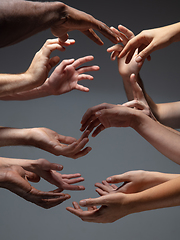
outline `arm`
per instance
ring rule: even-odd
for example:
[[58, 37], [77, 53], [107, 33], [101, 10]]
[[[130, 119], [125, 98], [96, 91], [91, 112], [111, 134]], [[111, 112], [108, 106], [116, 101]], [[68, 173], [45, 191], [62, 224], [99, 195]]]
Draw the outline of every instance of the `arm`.
[[[171, 207], [180, 205], [180, 177], [176, 178], [148, 189], [141, 192], [128, 194], [120, 193], [113, 193], [102, 196], [98, 198], [90, 199], [85, 199], [80, 201], [80, 205], [74, 201], [74, 208], [68, 207], [67, 210], [79, 217], [84, 221], [93, 222], [106, 223], [113, 222], [123, 217], [133, 213], [141, 212], [155, 209]], [[79, 207], [88, 207], [88, 211], [84, 211]], [[99, 209], [95, 206], [100, 206], [98, 205], [102, 206]]]
[[17, 74], [0, 74], [0, 97], [4, 98], [2, 97], [12, 94], [12, 95], [21, 92], [33, 89], [34, 88], [40, 86], [44, 83], [48, 76], [49, 72], [59, 61], [59, 57], [57, 56], [50, 58], [51, 53], [55, 50], [63, 51], [65, 50], [64, 46], [68, 46], [73, 44], [76, 42], [73, 40], [67, 40], [67, 41], [63, 43], [57, 38], [55, 39], [51, 39], [47, 40], [43, 46], [35, 55], [29, 68], [28, 69], [25, 73]]
[[90, 132], [93, 131], [92, 137], [97, 136], [100, 132], [107, 128], [112, 127], [132, 127], [136, 131], [161, 153], [176, 163], [180, 164], [180, 137], [179, 132], [174, 130], [172, 131], [158, 122], [154, 120], [142, 112], [142, 111], [124, 106], [118, 105], [106, 104], [104, 103], [91, 108], [87, 110], [82, 119], [82, 125], [81, 129], [82, 131], [87, 128]]
[[64, 201], [70, 198], [70, 195], [61, 193], [61, 191], [57, 189], [57, 190], [46, 192], [38, 190], [29, 183], [29, 181], [34, 182], [38, 182], [41, 178], [36, 174], [32, 172], [26, 171], [20, 166], [12, 166], [14, 165], [8, 166], [7, 163], [4, 167], [1, 163], [2, 157], [0, 160], [0, 187], [8, 190], [25, 199], [26, 200], [43, 208], [48, 209], [52, 207], [56, 206], [60, 204]]
[[73, 185], [71, 184], [78, 183], [84, 181], [84, 178], [79, 173], [73, 174], [61, 174], [56, 171], [61, 171], [63, 168], [63, 166], [59, 164], [53, 163], [51, 163], [45, 159], [32, 160], [20, 159], [0, 158], [0, 166], [6, 167], [15, 166], [20, 166], [25, 170], [29, 172], [31, 172], [44, 179], [50, 183], [58, 187], [58, 191], [62, 192], [64, 190], [85, 190], [84, 186]]
[[37, 2], [14, 0], [2, 0], [0, 4], [0, 26], [1, 32], [0, 47], [7, 46], [16, 43], [25, 39], [41, 31], [51, 28], [52, 33], [63, 41], [67, 40], [68, 36], [67, 32], [74, 30], [78, 30], [82, 32], [99, 45], [103, 44], [102, 40], [96, 35], [93, 29], [97, 30], [110, 40], [115, 43], [119, 42], [119, 37], [114, 34], [107, 26], [107, 25], [98, 20], [97, 20], [90, 15], [80, 11], [68, 6], [61, 2]]
[[0, 147], [17, 145], [32, 146], [36, 147], [51, 153], [57, 156], [61, 155], [75, 159], [83, 156], [87, 154], [91, 151], [91, 147], [85, 147], [89, 140], [88, 139], [89, 132], [88, 131], [82, 134], [82, 135], [78, 140], [72, 137], [66, 136], [61, 135], [50, 129], [46, 128], [38, 128], [22, 129], [8, 128], [4, 127], [0, 127]]
[[180, 41], [180, 24], [179, 22], [174, 24], [159, 28], [147, 30], [142, 31], [142, 32], [135, 37], [130, 40], [120, 54], [119, 57], [123, 57], [127, 54], [126, 64], [127, 63], [129, 63], [136, 49], [140, 50], [139, 51], [138, 55], [136, 57], [136, 61], [139, 62], [144, 61], [152, 52], [162, 48], [166, 47], [172, 43], [175, 42]]
[[87, 79], [89, 80], [93, 80], [93, 76], [86, 74], [85, 73], [89, 71], [97, 71], [99, 70], [99, 66], [93, 65], [95, 66], [82, 66], [81, 68], [81, 65], [93, 60], [95, 58], [92, 56], [86, 56], [76, 60], [72, 59], [68, 60], [63, 60], [55, 69], [51, 75], [42, 85], [38, 87], [28, 91], [22, 92], [16, 94], [8, 95], [4, 97], [0, 97], [1, 100], [27, 100], [54, 95], [60, 95], [68, 92], [73, 90], [74, 89], [81, 91], [88, 92], [89, 90], [90, 89], [79, 84], [79, 81]]
[[116, 28], [111, 28], [117, 35], [121, 33], [121, 37], [123, 33], [123, 40], [122, 42], [125, 47], [123, 49], [123, 46], [119, 45], [115, 45], [107, 49], [108, 52], [112, 53], [111, 56], [111, 60], [115, 60], [117, 56], [118, 65], [118, 69], [121, 76], [122, 77], [125, 90], [128, 100], [130, 101], [134, 99], [132, 88], [132, 85], [130, 81], [130, 76], [133, 74], [137, 75], [136, 76], [136, 80], [139, 85], [143, 91], [146, 100], [152, 112], [157, 120], [161, 123], [167, 126], [174, 128], [179, 128], [180, 126], [179, 121], [180, 117], [180, 113], [179, 108], [180, 108], [180, 104], [179, 102], [156, 104], [152, 99], [147, 93], [145, 90], [142, 79], [141, 78], [139, 73], [141, 69], [145, 59], [144, 60], [140, 62], [136, 62], [136, 57], [138, 53], [138, 50], [135, 51], [129, 63], [127, 65], [126, 63], [127, 55], [126, 55], [122, 58], [119, 57], [122, 51], [131, 40], [131, 39], [135, 38], [133, 32], [121, 25], [118, 26], [119, 32]]
[[[168, 181], [174, 179], [178, 177], [180, 177], [180, 174], [173, 174], [157, 172], [149, 171], [138, 170], [134, 170], [134, 171], [125, 172], [125, 173], [117, 175], [112, 176], [107, 178], [106, 181], [102, 181], [102, 183], [96, 183], [95, 186], [98, 187], [96, 190], [101, 196], [104, 195], [111, 193], [117, 192], [128, 193], [135, 193], [140, 192]], [[118, 183], [122, 184], [118, 187], [114, 184], [120, 184]]]

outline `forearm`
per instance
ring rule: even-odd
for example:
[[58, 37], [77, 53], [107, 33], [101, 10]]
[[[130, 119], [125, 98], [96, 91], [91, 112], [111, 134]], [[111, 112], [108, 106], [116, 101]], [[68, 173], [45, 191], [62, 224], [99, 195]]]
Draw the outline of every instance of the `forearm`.
[[132, 127], [144, 138], [153, 146], [160, 152], [167, 157], [177, 163], [180, 164], [180, 136], [175, 130], [171, 131], [167, 128], [161, 124], [156, 121], [153, 120], [146, 115], [136, 110], [135, 112], [134, 110], [134, 118], [132, 121]]
[[31, 138], [30, 129], [20, 129], [4, 127], [0, 127], [0, 147], [7, 146], [27, 145], [31, 145]]
[[152, 188], [146, 190], [139, 193], [131, 194], [130, 193], [128, 197], [129, 201], [128, 204], [130, 205], [131, 209], [130, 208], [131, 213], [139, 212], [156, 209], [163, 208], [171, 207], [180, 205], [180, 177], [174, 179], [161, 184]]
[[54, 94], [51, 92], [51, 88], [49, 87], [48, 86], [47, 82], [44, 83], [44, 84], [40, 86], [28, 91], [24, 91], [13, 94], [5, 95], [7, 96], [3, 96], [1, 97], [0, 95], [0, 100], [6, 100], [4, 101], [13, 100], [18, 100], [16, 101], [22, 100], [20, 101], [25, 100], [29, 100], [39, 98], [46, 97]]
[[17, 1], [9, 0], [3, 0], [0, 4], [0, 26], [1, 32], [0, 47], [7, 46], [16, 43], [25, 39], [39, 32], [47, 29], [57, 22], [63, 20], [63, 13], [66, 5], [60, 2], [49, 2], [43, 3], [39, 2], [23, 1], [15, 0]]

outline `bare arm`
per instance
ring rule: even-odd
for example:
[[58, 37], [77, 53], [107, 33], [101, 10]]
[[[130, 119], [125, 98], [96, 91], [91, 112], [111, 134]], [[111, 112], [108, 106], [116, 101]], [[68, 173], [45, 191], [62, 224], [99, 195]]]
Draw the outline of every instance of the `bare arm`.
[[[141, 212], [155, 209], [171, 207], [180, 205], [180, 177], [176, 178], [148, 189], [141, 192], [128, 194], [120, 193], [113, 193], [102, 196], [98, 198], [90, 199], [85, 199], [80, 201], [80, 205], [75, 202], [73, 204], [74, 208], [68, 207], [67, 210], [79, 217], [84, 221], [93, 222], [106, 223], [113, 222], [123, 217], [133, 213]], [[80, 208], [80, 206], [89, 208], [87, 211]], [[99, 209], [95, 206], [101, 206]]]
[[103, 44], [102, 40], [96, 35], [93, 29], [97, 30], [110, 40], [115, 43], [120, 41], [119, 37], [110, 30], [107, 25], [100, 21], [95, 19], [90, 15], [78, 10], [68, 6], [61, 2], [37, 2], [14, 0], [2, 0], [0, 3], [0, 26], [1, 32], [0, 47], [4, 47], [9, 45], [14, 44], [27, 38], [39, 32], [50, 28], [55, 37], [59, 37], [62, 41], [66, 41], [68, 37], [67, 32], [74, 30], [78, 30], [82, 32], [99, 45]]
[[170, 127], [175, 128], [179, 128], [180, 126], [180, 103], [178, 102], [166, 103], [160, 104], [156, 104], [152, 99], [147, 93], [144, 87], [143, 82], [141, 78], [139, 73], [141, 69], [144, 62], [145, 61], [137, 62], [136, 63], [136, 59], [138, 52], [138, 50], [135, 51], [131, 59], [127, 65], [126, 63], [127, 55], [126, 55], [122, 58], [119, 57], [119, 56], [128, 43], [133, 39], [136, 38], [133, 33], [132, 31], [121, 25], [118, 26], [119, 31], [114, 28], [110, 28], [118, 35], [120, 30], [121, 33], [121, 37], [123, 33], [124, 34], [122, 44], [123, 42], [124, 48], [120, 45], [115, 45], [108, 49], [107, 51], [111, 53], [111, 60], [115, 60], [117, 56], [118, 65], [118, 69], [121, 76], [122, 77], [125, 90], [128, 100], [130, 101], [134, 99], [132, 88], [130, 81], [130, 77], [132, 73], [136, 75], [136, 80], [143, 92], [146, 100], [152, 112], [158, 121], [163, 124]]

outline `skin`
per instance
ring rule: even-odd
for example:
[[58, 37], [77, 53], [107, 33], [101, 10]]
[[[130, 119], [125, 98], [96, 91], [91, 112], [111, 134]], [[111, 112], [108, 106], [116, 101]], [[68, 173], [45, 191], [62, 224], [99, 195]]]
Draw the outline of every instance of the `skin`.
[[61, 192], [64, 190], [85, 190], [84, 186], [73, 185], [71, 184], [78, 183], [84, 181], [84, 178], [81, 177], [81, 174], [78, 173], [74, 174], [61, 174], [56, 171], [61, 171], [63, 168], [63, 166], [59, 164], [51, 163], [45, 159], [29, 160], [21, 159], [1, 158], [0, 157], [1, 164], [0, 166], [2, 167], [17, 166], [21, 166], [24, 170], [35, 173], [37, 176], [41, 177], [50, 183], [58, 187], [59, 191]]
[[60, 155], [71, 158], [76, 159], [80, 157], [84, 156], [90, 152], [91, 151], [91, 147], [85, 147], [89, 140], [88, 138], [89, 134], [89, 131], [84, 132], [80, 138], [78, 140], [72, 137], [66, 136], [61, 135], [50, 129], [46, 128], [40, 128], [20, 129], [12, 128], [0, 127], [0, 147], [7, 146], [23, 145], [28, 146], [33, 146], [41, 149], [51, 153], [57, 156], [61, 156]]
[[61, 2], [36, 2], [17, 0], [2, 0], [0, 4], [0, 24], [1, 32], [0, 47], [4, 47], [21, 41], [37, 33], [45, 30], [50, 28], [53, 35], [59, 38], [64, 42], [68, 39], [68, 32], [75, 30], [79, 30], [80, 31], [87, 36], [92, 40], [99, 45], [103, 45], [102, 41], [93, 30], [93, 29], [98, 31], [115, 44], [120, 41], [118, 36], [112, 32], [108, 26], [102, 22], [96, 19], [90, 15], [69, 6]]
[[81, 91], [88, 92], [89, 89], [79, 84], [79, 81], [86, 79], [93, 80], [93, 76], [84, 73], [91, 71], [98, 71], [100, 67], [93, 65], [95, 66], [84, 66], [82, 67], [80, 66], [93, 60], [95, 58], [92, 56], [87, 56], [74, 60], [75, 59], [64, 60], [57, 66], [49, 78], [48, 77], [49, 72], [54, 66], [58, 64], [59, 60], [59, 56], [50, 57], [51, 53], [55, 50], [63, 51], [65, 50], [64, 46], [70, 46], [76, 42], [73, 40], [68, 40], [64, 43], [58, 39], [51, 39], [47, 40], [43, 46], [36, 54], [32, 61], [31, 65], [25, 73], [17, 74], [0, 74], [0, 100], [26, 100], [53, 95], [59, 95], [70, 91], [75, 89]]
[[[63, 165], [48, 162], [46, 159], [31, 160], [21, 159], [16, 159], [4, 158], [0, 157], [0, 187], [8, 190], [23, 198], [28, 201], [46, 209], [56, 206], [60, 204], [64, 201], [70, 198], [70, 195], [61, 193], [64, 189], [69, 190], [85, 190], [84, 186], [72, 185], [73, 184], [78, 183], [84, 180], [79, 173], [73, 174], [61, 174], [57, 172], [63, 169]], [[58, 187], [58, 189], [52, 191], [44, 192], [46, 191], [41, 191], [32, 186], [29, 182], [35, 182], [35, 183], [39, 182], [41, 177], [50, 183]]]
[[[179, 198], [180, 190], [180, 178], [178, 174], [166, 174], [153, 172], [137, 171], [132, 171], [121, 175], [117, 175], [109, 177], [107, 180], [111, 178], [111, 182], [120, 182], [125, 181], [124, 185], [118, 189], [114, 184], [110, 186], [106, 180], [101, 183], [94, 184], [99, 188], [95, 190], [102, 196], [95, 198], [91, 198], [82, 200], [78, 203], [73, 201], [73, 207], [67, 207], [66, 209], [70, 212], [82, 219], [83, 221], [101, 223], [110, 223], [116, 221], [121, 218], [133, 213], [160, 208], [175, 206], [178, 206], [180, 203]], [[82, 210], [80, 206], [87, 207], [87, 210]], [[101, 206], [98, 209], [97, 206]], [[150, 181], [149, 176], [151, 179]]]
[[[180, 112], [179, 110], [180, 106], [180, 102], [178, 101], [179, 102], [164, 103], [156, 104], [152, 99], [147, 93], [144, 87], [143, 82], [140, 76], [140, 71], [144, 62], [145, 61], [137, 62], [136, 59], [138, 51], [138, 49], [137, 48], [128, 64], [126, 64], [126, 60], [128, 56], [128, 54], [126, 55], [122, 58], [120, 58], [120, 55], [124, 48], [120, 45], [115, 45], [110, 48], [107, 49], [108, 52], [111, 53], [111, 60], [115, 60], [117, 56], [118, 68], [119, 72], [123, 80], [123, 82], [126, 94], [129, 101], [133, 100], [134, 98], [130, 81], [130, 76], [133, 74], [137, 75], [136, 76], [136, 80], [142, 90], [144, 95], [147, 102], [150, 107], [153, 114], [158, 121], [169, 128], [172, 132], [172, 128], [176, 128], [175, 129], [180, 127], [179, 121], [180, 117]], [[123, 39], [123, 45], [126, 47], [127, 44], [135, 37], [132, 31], [121, 25], [119, 25], [118, 30], [114, 28], [110, 28], [117, 34], [124, 34]], [[177, 130], [176, 133], [178, 133]]]
[[119, 55], [120, 58], [125, 56], [126, 54], [127, 56], [126, 63], [130, 62], [137, 48], [138, 50], [138, 54], [136, 57], [136, 61], [139, 62], [143, 61], [153, 52], [159, 49], [165, 48], [174, 42], [180, 41], [180, 30], [179, 32], [180, 27], [180, 23], [174, 23], [176, 24], [169, 25], [164, 27], [147, 30], [142, 31], [142, 32], [135, 37], [131, 39], [130, 40]]

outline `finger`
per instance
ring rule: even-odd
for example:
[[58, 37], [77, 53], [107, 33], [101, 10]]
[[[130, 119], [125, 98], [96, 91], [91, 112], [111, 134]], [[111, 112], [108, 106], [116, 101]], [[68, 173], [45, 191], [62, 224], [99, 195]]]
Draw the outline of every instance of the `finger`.
[[[84, 85], [77, 84], [75, 88], [77, 90], [84, 92], [89, 92], [89, 88], [82, 86]], [[93, 79], [88, 79], [91, 80]], [[83, 78], [83, 80], [84, 80], [84, 79]]]
[[101, 34], [102, 34], [108, 39], [112, 42], [116, 44], [117, 43], [121, 41], [121, 38], [108, 27], [107, 25], [100, 21], [96, 20], [94, 21], [96, 21], [94, 26], [94, 29], [98, 30]]
[[[131, 60], [136, 50], [136, 48], [132, 48], [127, 55], [127, 57], [125, 63], [128, 64]], [[119, 57], [120, 59], [120, 55], [121, 55], [120, 53]]]
[[58, 137], [58, 141], [62, 142], [60, 143], [70, 144], [77, 141], [77, 139], [73, 137], [68, 136], [64, 136], [59, 134]]
[[52, 68], [58, 64], [60, 60], [61, 59], [57, 56], [52, 57], [49, 61], [49, 64], [51, 67]]
[[91, 147], [86, 147], [86, 148], [74, 155], [74, 159], [76, 159], [84, 156], [88, 154], [92, 149]]
[[96, 137], [99, 133], [103, 131], [105, 128], [101, 123], [94, 131], [92, 134], [92, 137]]
[[136, 50], [139, 46], [138, 45], [138, 40], [137, 36], [133, 38], [126, 44], [126, 45], [120, 54], [119, 58], [120, 57], [121, 58], [125, 56], [129, 51], [133, 51], [134, 54], [135, 48]]
[[80, 129], [80, 131], [84, 131], [88, 126], [88, 131], [90, 131], [91, 132], [93, 128], [92, 129], [94, 123], [96, 125], [97, 124], [98, 125], [96, 121], [98, 121], [100, 125], [100, 122], [98, 118], [94, 115], [91, 115], [93, 116], [89, 116], [91, 117], [87, 119], [87, 121], [83, 124], [82, 125]]
[[32, 182], [39, 182], [40, 180], [40, 176], [39, 176], [36, 174], [32, 172], [28, 171], [25, 170], [25, 174], [28, 180]]
[[69, 179], [74, 178], [81, 177], [81, 174], [80, 173], [76, 173], [74, 174], [63, 174], [61, 175], [62, 179]]
[[125, 182], [129, 181], [129, 179], [127, 175], [128, 174], [122, 174], [118, 175], [114, 175], [110, 177], [109, 177], [105, 180], [109, 183], [118, 183]]
[[120, 51], [118, 52], [122, 51], [123, 47], [122, 45], [118, 44], [115, 45], [107, 49], [107, 53], [108, 51], [109, 53], [115, 51]]
[[75, 44], [75, 40], [73, 39], [68, 39], [64, 42], [61, 42], [60, 38], [59, 40], [61, 45], [64, 46], [69, 46]]
[[68, 184], [72, 184], [77, 183], [84, 181], [84, 178], [82, 177], [77, 177], [79, 178], [69, 179], [64, 179], [62, 180]]
[[143, 49], [141, 49], [141, 50], [135, 59], [137, 63], [138, 62], [141, 62], [145, 60], [147, 57], [149, 61], [150, 59], [151, 61], [150, 54], [152, 53], [153, 49], [153, 44], [155, 43], [151, 42], [148, 46]]
[[111, 27], [110, 29], [121, 38], [121, 42], [123, 45], [127, 45], [126, 44], [128, 41], [128, 39], [126, 35], [116, 29], [117, 28]]
[[100, 196], [103, 196], [108, 194], [109, 193], [99, 188], [97, 188], [96, 191]]
[[66, 32], [64, 35], [59, 36], [60, 41], [62, 42], [66, 42], [68, 40], [69, 36]]
[[68, 185], [68, 184], [64, 186], [65, 191], [66, 190], [77, 191], [85, 190], [85, 187], [81, 185]]
[[82, 31], [84, 34], [97, 44], [101, 46], [102, 45], [104, 44], [102, 40], [100, 38], [93, 30], [94, 29], [89, 28], [91, 29], [85, 30], [87, 31]]
[[87, 130], [85, 131], [84, 131], [80, 138], [79, 138], [77, 142], [79, 143], [80, 142], [85, 138], [88, 138], [90, 133], [91, 132]]
[[66, 59], [68, 60], [64, 60], [55, 68], [59, 70], [59, 72], [65, 71], [64, 70], [68, 65], [72, 64], [75, 60], [73, 59]]
[[93, 66], [86, 66], [82, 67], [77, 70], [78, 74], [81, 74], [87, 72], [93, 71], [97, 71], [101, 68], [100, 67], [95, 65]]
[[130, 30], [124, 26], [120, 25], [118, 25], [118, 27], [119, 31], [120, 31], [127, 36], [128, 39], [130, 39], [134, 37], [134, 33]]
[[88, 131], [92, 132], [94, 128], [95, 129], [98, 125], [99, 127], [100, 121], [98, 118], [96, 119], [90, 123], [87, 129]]
[[92, 118], [90, 117], [94, 117], [94, 114], [98, 111], [102, 109], [106, 109], [110, 107], [111, 107], [111, 105], [106, 103], [102, 103], [104, 104], [100, 104], [90, 108], [86, 111], [82, 118], [81, 122], [82, 126], [84, 124]]
[[75, 69], [79, 67], [81, 65], [91, 61], [95, 59], [94, 58], [92, 55], [88, 55], [90, 56], [87, 56], [80, 58], [76, 60], [75, 61], [73, 64], [73, 66]]
[[133, 100], [128, 102], [122, 105], [126, 107], [135, 108], [141, 110], [143, 110], [145, 107], [144, 103], [137, 100]]
[[79, 204], [80, 206], [85, 207], [97, 206], [102, 205], [105, 203], [107, 203], [106, 200], [106, 196], [102, 196], [98, 198], [85, 199], [80, 201]]

